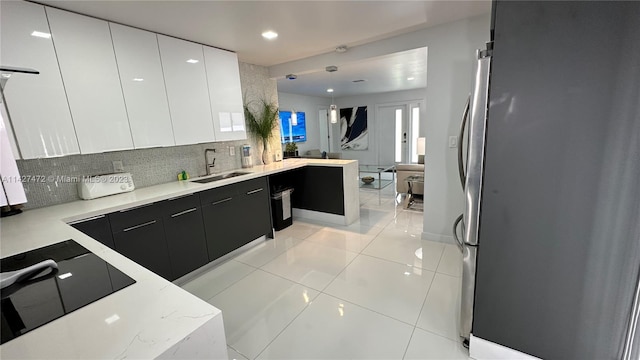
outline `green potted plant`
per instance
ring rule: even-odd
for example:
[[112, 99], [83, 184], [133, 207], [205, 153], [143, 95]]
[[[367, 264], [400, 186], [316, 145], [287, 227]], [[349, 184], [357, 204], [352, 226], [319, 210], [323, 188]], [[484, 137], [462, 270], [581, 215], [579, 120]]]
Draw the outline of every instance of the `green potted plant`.
[[284, 157], [286, 158], [290, 157], [294, 157], [298, 156], [298, 148], [296, 143], [294, 142], [290, 142], [285, 144]]
[[265, 98], [253, 101], [244, 104], [244, 112], [247, 125], [247, 129], [252, 136], [263, 144], [262, 160], [264, 165], [271, 163], [272, 159], [271, 153], [269, 149], [269, 141], [272, 136], [274, 129], [278, 126], [279, 120], [279, 112], [276, 104], [268, 102]]

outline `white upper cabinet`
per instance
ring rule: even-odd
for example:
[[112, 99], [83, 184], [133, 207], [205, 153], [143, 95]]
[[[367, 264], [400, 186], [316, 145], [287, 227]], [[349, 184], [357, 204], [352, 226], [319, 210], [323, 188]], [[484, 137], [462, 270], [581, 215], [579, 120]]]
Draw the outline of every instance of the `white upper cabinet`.
[[74, 128], [45, 12], [44, 6], [21, 1], [0, 1], [0, 64], [7, 66], [31, 68], [38, 70], [41, 74], [37, 75], [14, 73], [7, 81], [4, 93], [13, 127], [23, 158], [28, 159], [60, 156], [80, 153]]
[[108, 22], [47, 7], [46, 10], [55, 47], [80, 148], [82, 154], [131, 149], [133, 144], [112, 42]]
[[246, 139], [246, 133], [241, 90], [237, 55], [234, 53], [205, 46], [203, 46], [211, 109], [213, 120], [215, 135], [217, 141]]
[[162, 70], [156, 34], [149, 32], [109, 22], [115, 52], [134, 145], [136, 149], [143, 148], [175, 145], [172, 126]]
[[159, 44], [163, 69], [176, 145], [192, 144], [215, 141], [207, 84], [202, 46], [197, 44], [157, 34]]

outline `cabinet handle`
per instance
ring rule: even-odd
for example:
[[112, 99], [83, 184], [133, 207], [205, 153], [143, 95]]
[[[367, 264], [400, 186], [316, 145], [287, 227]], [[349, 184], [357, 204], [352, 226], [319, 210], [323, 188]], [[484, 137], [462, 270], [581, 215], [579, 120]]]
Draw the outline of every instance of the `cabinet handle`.
[[124, 209], [125, 210], [121, 210], [118, 212], [122, 213], [138, 209], [154, 205], [154, 203], [148, 203], [150, 204], [145, 204], [130, 208]]
[[188, 209], [171, 215], [172, 218], [174, 218], [185, 214], [190, 213], [197, 210], [197, 208], [193, 207], [195, 208]]
[[189, 194], [188, 194], [180, 196], [174, 197], [167, 199], [169, 201], [175, 200], [187, 197], [192, 196], [195, 194], [191, 193]]
[[125, 232], [140, 228], [146, 226], [151, 225], [157, 222], [158, 221], [155, 220], [151, 221], [141, 224], [131, 227], [124, 229], [123, 232]]
[[247, 192], [247, 195], [249, 195], [260, 192], [261, 191], [263, 191], [263, 188], [258, 188], [260, 189], [257, 189]]
[[216, 205], [222, 203], [232, 200], [232, 197], [231, 197], [217, 201], [213, 202], [212, 205]]
[[68, 225], [72, 225], [81, 223], [89, 221], [96, 220], [102, 218], [103, 218], [107, 215], [98, 215], [92, 217], [81, 219], [67, 223]]

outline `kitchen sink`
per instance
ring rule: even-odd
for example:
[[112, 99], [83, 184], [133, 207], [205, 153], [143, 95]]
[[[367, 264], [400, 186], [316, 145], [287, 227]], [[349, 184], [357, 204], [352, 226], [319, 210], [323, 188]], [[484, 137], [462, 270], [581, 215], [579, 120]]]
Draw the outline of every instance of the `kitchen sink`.
[[233, 173], [224, 174], [205, 178], [197, 180], [192, 180], [192, 182], [203, 184], [212, 182], [222, 180], [239, 176], [251, 174], [252, 173], [246, 172], [231, 172]]

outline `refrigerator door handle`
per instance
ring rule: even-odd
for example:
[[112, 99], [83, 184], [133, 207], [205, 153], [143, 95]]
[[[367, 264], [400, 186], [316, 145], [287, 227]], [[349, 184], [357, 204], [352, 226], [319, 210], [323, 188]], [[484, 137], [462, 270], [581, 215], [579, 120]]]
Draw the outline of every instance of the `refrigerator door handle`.
[[464, 135], [470, 109], [470, 105], [471, 95], [469, 95], [467, 99], [463, 113], [458, 139], [459, 139], [458, 150], [458, 167], [459, 175], [462, 187], [464, 189], [466, 177], [465, 170], [463, 155], [463, 151]]
[[638, 326], [638, 322], [640, 317], [640, 271], [638, 275], [638, 280], [636, 284], [634, 299], [632, 306], [631, 313], [629, 320], [622, 358], [624, 360], [633, 360], [633, 354], [639, 351], [638, 349], [634, 349], [634, 346], [638, 346], [638, 342], [635, 338]]
[[468, 151], [467, 168], [464, 194], [465, 198], [464, 219], [464, 229], [463, 233], [464, 239], [464, 243], [471, 245], [478, 245], [478, 231], [483, 173], [485, 146], [486, 125], [488, 108], [489, 84], [489, 78], [491, 63], [491, 57], [478, 51], [478, 64], [474, 88], [470, 106], [470, 117], [468, 139]]
[[453, 225], [453, 235], [456, 242], [461, 252], [463, 252], [464, 248], [464, 245], [461, 239], [459, 238], [457, 228], [458, 230], [458, 224], [462, 221], [463, 217], [463, 214], [462, 214], [458, 216]]

